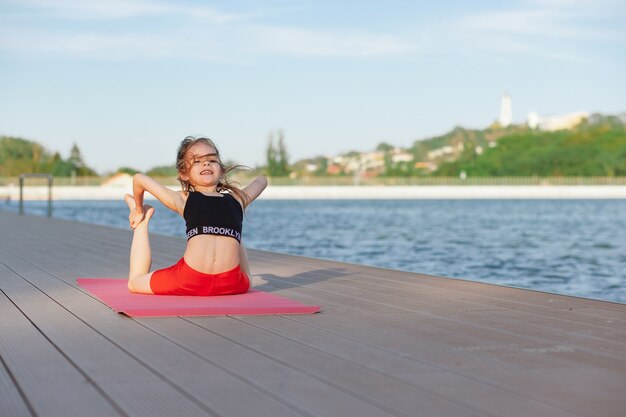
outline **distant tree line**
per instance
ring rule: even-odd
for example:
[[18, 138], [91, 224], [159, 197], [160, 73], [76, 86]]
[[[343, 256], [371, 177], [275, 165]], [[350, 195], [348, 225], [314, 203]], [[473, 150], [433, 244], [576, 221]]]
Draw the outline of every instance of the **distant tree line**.
[[57, 152], [52, 153], [36, 142], [14, 137], [0, 136], [0, 176], [7, 177], [18, 176], [25, 173], [48, 173], [55, 176], [68, 177], [73, 175], [80, 176], [91, 176], [98, 174], [87, 165], [84, 161], [79, 147], [75, 143], [71, 148], [69, 157], [65, 159]]

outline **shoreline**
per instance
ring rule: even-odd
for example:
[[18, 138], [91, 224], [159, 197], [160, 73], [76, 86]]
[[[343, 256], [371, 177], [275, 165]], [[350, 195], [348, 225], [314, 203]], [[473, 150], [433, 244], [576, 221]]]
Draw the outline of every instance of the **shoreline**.
[[[268, 200], [293, 199], [299, 200], [314, 199], [626, 199], [626, 186], [618, 185], [582, 185], [560, 186], [556, 185], [520, 186], [511, 185], [499, 186], [342, 186], [274, 186], [270, 185], [259, 198]], [[125, 193], [132, 193], [132, 188], [124, 186], [53, 186], [52, 191], [52, 200], [112, 200], [121, 199]], [[48, 200], [48, 188], [43, 186], [24, 187], [24, 201]], [[0, 200], [19, 201], [19, 186], [0, 186]], [[178, 191], [179, 187], [169, 187]], [[154, 198], [146, 194], [147, 199]]]

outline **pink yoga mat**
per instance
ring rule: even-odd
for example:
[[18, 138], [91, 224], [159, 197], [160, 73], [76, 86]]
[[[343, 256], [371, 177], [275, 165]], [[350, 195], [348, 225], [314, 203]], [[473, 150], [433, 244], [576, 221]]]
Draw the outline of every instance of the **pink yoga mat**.
[[223, 296], [185, 296], [163, 295], [147, 295], [130, 293], [127, 288], [127, 280], [123, 279], [97, 278], [80, 278], [76, 280], [80, 287], [85, 289], [109, 306], [116, 312], [131, 316], [154, 316], [158, 317], [175, 316], [247, 315], [298, 314], [307, 314], [314, 313], [320, 310], [320, 306], [311, 306], [283, 297], [253, 289], [244, 294]]

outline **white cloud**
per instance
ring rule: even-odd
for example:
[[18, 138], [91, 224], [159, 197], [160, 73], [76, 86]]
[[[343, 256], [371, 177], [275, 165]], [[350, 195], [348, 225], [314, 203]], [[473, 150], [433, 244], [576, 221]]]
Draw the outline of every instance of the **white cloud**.
[[616, 16], [624, 7], [617, 7], [617, 2], [609, 0], [590, 1], [538, 0], [525, 1], [521, 8], [469, 14], [456, 19], [452, 25], [451, 31], [454, 35], [455, 41], [472, 51], [490, 51], [502, 54], [522, 54], [566, 61], [581, 62], [596, 61], [589, 55], [595, 52], [587, 46], [591, 44], [600, 44], [606, 47], [620, 47], [626, 43], [626, 31], [622, 25], [616, 23]]
[[[626, 41], [626, 31], [618, 25], [603, 24], [608, 19], [614, 19], [615, 9], [621, 10], [616, 0], [581, 0], [572, 2], [563, 0], [528, 0], [518, 3], [517, 8], [473, 13], [426, 27], [414, 28], [400, 28], [396, 31], [377, 31], [358, 28], [324, 29], [300, 27], [295, 24], [272, 24], [260, 22], [260, 12], [229, 13], [207, 6], [173, 1], [121, 0], [99, 1], [77, 0], [13, 0], [21, 12], [30, 10], [44, 20], [54, 15], [52, 25], [28, 24], [30, 20], [12, 20], [5, 16], [0, 27], [0, 51], [9, 51], [13, 54], [42, 56], [59, 53], [81, 58], [104, 59], [179, 58], [227, 62], [245, 62], [266, 57], [361, 59], [400, 56], [414, 56], [418, 53], [456, 54], [460, 52], [494, 52], [498, 54], [517, 53], [571, 61], [585, 61], [585, 55], [581, 43], [601, 43], [605, 45], [623, 45]], [[91, 26], [58, 24], [58, 19], [94, 19]], [[108, 22], [116, 22], [114, 31]], [[121, 25], [116, 23], [122, 20], [129, 20]]]
[[20, 0], [13, 0], [24, 11], [37, 15], [59, 19], [86, 19], [95, 20], [122, 19], [157, 16], [170, 16], [174, 15], [192, 17], [218, 23], [222, 23], [247, 19], [250, 15], [245, 14], [225, 13], [208, 6], [195, 6], [177, 2], [170, 2], [142, 0]]
[[547, 8], [564, 11], [573, 11], [584, 12], [585, 14], [592, 13], [615, 15], [617, 12], [623, 14], [626, 10], [626, 5], [623, 0], [525, 0], [524, 3], [534, 6], [538, 6], [542, 8]]
[[0, 50], [10, 51], [17, 54], [21, 54], [33, 58], [44, 58], [50, 56], [58, 56], [62, 54], [70, 56], [102, 60], [121, 60], [143, 58], [164, 58], [169, 56], [175, 48], [168, 37], [158, 37], [147, 35], [116, 35], [92, 33], [87, 32], [74, 34], [53, 34], [45, 32], [29, 31], [16, 28], [1, 28], [0, 33]]
[[416, 49], [414, 45], [407, 41], [391, 34], [381, 34], [359, 31], [338, 33], [340, 32], [319, 31], [301, 28], [269, 26], [258, 26], [250, 28], [249, 37], [254, 40], [265, 53], [304, 57], [377, 57], [389, 55], [401, 55], [412, 52]]
[[479, 14], [469, 15], [459, 20], [460, 27], [469, 31], [497, 34], [506, 34], [541, 37], [551, 39], [572, 39], [609, 41], [624, 40], [624, 31], [589, 25], [577, 14], [567, 13], [560, 11], [539, 9], [537, 10], [524, 10], [489, 12]]
[[216, 61], [224, 60], [238, 61], [271, 56], [325, 58], [363, 58], [406, 54], [416, 50], [415, 46], [392, 35], [361, 32], [357, 33], [335, 33], [302, 29], [267, 26], [246, 26], [226, 28], [191, 28], [171, 30], [166, 33], [162, 31], [157, 34], [141, 33], [119, 33], [84, 31], [73, 33], [53, 33], [16, 27], [4, 27], [0, 29], [0, 49], [27, 56], [35, 54], [41, 56], [59, 53], [82, 58], [113, 59], [168, 58], [186, 58]]
[[[390, 33], [379, 33], [363, 30], [320, 30], [291, 26], [263, 24], [251, 22], [258, 13], [236, 14], [218, 12], [214, 8], [193, 5], [139, 0], [84, 1], [76, 0], [24, 0], [19, 4], [38, 13], [37, 18], [53, 24], [31, 24], [22, 7], [17, 18], [4, 17], [0, 29], [0, 50], [23, 56], [45, 57], [57, 53], [80, 58], [101, 59], [183, 58], [197, 60], [244, 62], [268, 56], [323, 58], [362, 58], [409, 54], [417, 49], [409, 40]], [[59, 24], [58, 19], [97, 19], [98, 23], [88, 26]], [[128, 19], [123, 26], [115, 25], [114, 31], [107, 22]], [[179, 19], [172, 19], [171, 14], [178, 15]]]

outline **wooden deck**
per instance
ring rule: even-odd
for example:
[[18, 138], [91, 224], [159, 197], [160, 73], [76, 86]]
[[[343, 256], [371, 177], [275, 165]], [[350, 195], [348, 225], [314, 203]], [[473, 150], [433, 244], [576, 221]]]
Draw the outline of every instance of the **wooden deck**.
[[[228, 416], [321, 416], [344, 417], [534, 416], [624, 417], [626, 408], [626, 305], [272, 253], [249, 250], [255, 275], [268, 282], [257, 288], [322, 306], [322, 313], [303, 316], [250, 316], [136, 319], [118, 315], [75, 285], [76, 277], [122, 277], [126, 274], [131, 232], [59, 220], [0, 212], [0, 416]], [[181, 239], [154, 235], [152, 242], [156, 268], [168, 265], [179, 259], [185, 242]]]

